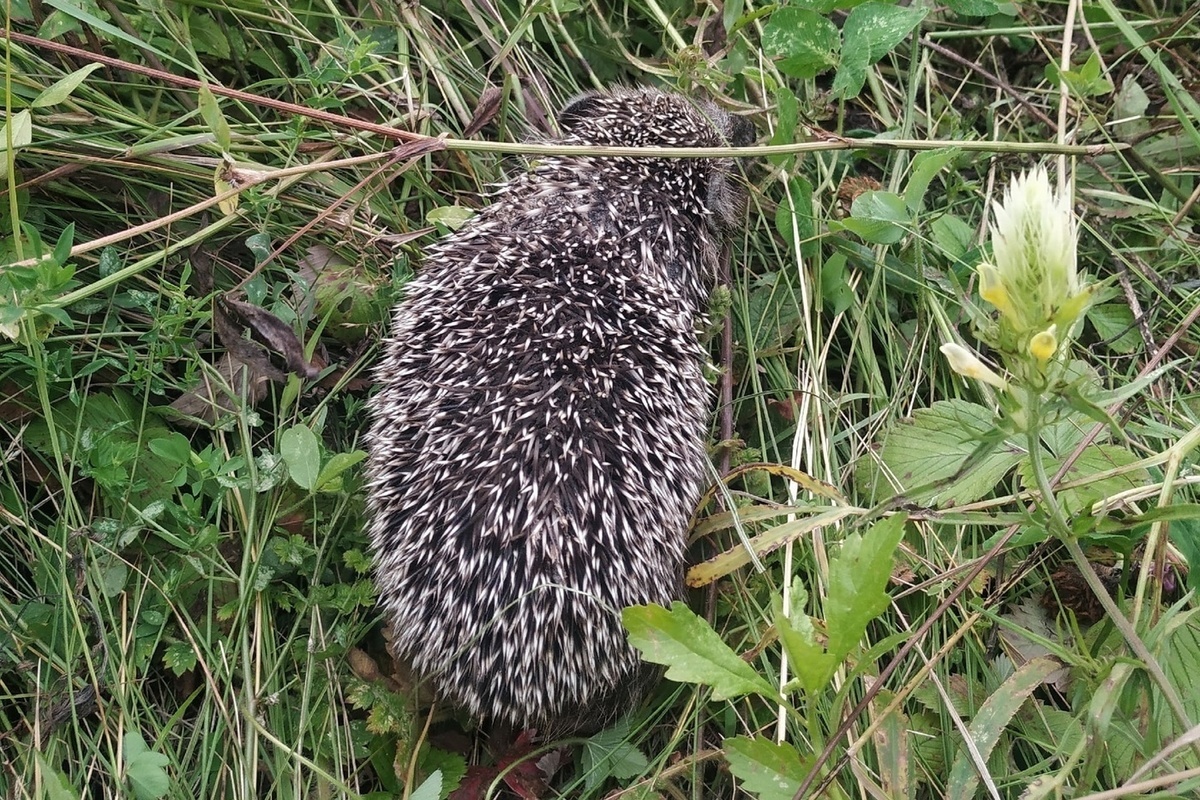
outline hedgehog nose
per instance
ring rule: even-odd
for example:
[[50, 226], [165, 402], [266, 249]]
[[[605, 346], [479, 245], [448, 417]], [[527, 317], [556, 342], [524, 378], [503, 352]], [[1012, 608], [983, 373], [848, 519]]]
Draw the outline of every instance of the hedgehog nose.
[[730, 145], [736, 147], [743, 147], [751, 145], [756, 137], [756, 130], [753, 124], [747, 118], [736, 116], [731, 117], [730, 128], [728, 139]]

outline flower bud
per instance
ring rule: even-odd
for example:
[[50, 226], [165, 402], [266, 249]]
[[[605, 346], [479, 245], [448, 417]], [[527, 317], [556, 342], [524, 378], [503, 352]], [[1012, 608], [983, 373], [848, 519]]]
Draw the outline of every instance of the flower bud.
[[963, 376], [978, 380], [1003, 390], [1007, 390], [1007, 382], [980, 360], [974, 352], [956, 343], [945, 343], [939, 349], [946, 357], [952, 369]]
[[1048, 329], [1037, 334], [1032, 338], [1029, 344], [1029, 351], [1039, 362], [1044, 363], [1052, 357], [1057, 349], [1057, 325], [1051, 325]]

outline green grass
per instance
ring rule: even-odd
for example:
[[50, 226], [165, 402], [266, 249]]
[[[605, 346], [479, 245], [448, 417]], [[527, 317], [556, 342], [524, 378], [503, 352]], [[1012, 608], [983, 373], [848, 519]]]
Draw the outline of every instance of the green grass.
[[[1061, 61], [1066, 5], [963, 3], [929, 9], [915, 33], [839, 47], [854, 29], [845, 10], [805, 12], [744, 3], [324, 3], [245, 0], [161, 4], [106, 0], [95, 3], [9, 2], [6, 14], [0, 300], [0, 797], [391, 797], [438, 769], [449, 782], [464, 764], [443, 741], [429, 742], [392, 672], [369, 577], [360, 456], [369, 374], [391, 308], [427, 246], [519, 163], [484, 144], [537, 142], [565, 99], [603, 85], [649, 83], [706, 93], [757, 124], [761, 144], [823, 143], [748, 161], [748, 220], [735, 236], [730, 292], [714, 299], [713, 359], [732, 374], [731, 397], [713, 419], [714, 464], [735, 475], [698, 517], [695, 562], [776, 536], [781, 544], [694, 592], [691, 604], [760, 678], [779, 688], [779, 599], [798, 577], [822, 635], [843, 541], [894, 511], [910, 516], [892, 571], [889, 602], [822, 691], [789, 690], [782, 735], [795, 751], [773, 750], [779, 705], [754, 691], [712, 701], [713, 678], [664, 686], [625, 728], [577, 750], [554, 784], [567, 797], [788, 797], [803, 780], [829, 783], [829, 797], [1018, 796], [1040, 778], [1048, 796], [1092, 796], [1158, 780], [1167, 796], [1190, 797], [1200, 785], [1196, 747], [1172, 745], [1200, 716], [1194, 686], [1200, 643], [1188, 565], [1200, 552], [1195, 442], [1200, 424], [1200, 266], [1195, 14], [1181, 4], [1096, 3], [1071, 16], [1074, 51], [1065, 95], [1048, 64]], [[974, 268], [987, 257], [987, 206], [1013, 174], [1043, 161], [1074, 176], [1081, 270], [1106, 283], [1071, 349], [1097, 388], [1120, 389], [1163, 364], [1173, 365], [1124, 399], [1099, 444], [1081, 445], [1095, 423], [1069, 411], [1041, 431], [1049, 473], [1077, 458], [1048, 503], [1029, 457], [994, 473], [973, 469], [978, 491], [952, 505], [889, 473], [914, 452], [894, 444], [915, 412], [955, 398], [996, 408], [997, 396], [953, 373], [937, 349], [948, 340], [977, 346], [967, 307], [978, 305]], [[249, 369], [230, 361], [220, 297], [228, 293], [283, 322], [271, 348], [235, 345]], [[1125, 572], [1114, 601], [1128, 623], [1081, 623], [1069, 608], [1096, 604], [1077, 569], [1116, 561]], [[1035, 654], [1023, 629], [1068, 670], [1048, 686], [1022, 661]], [[448, 139], [448, 147], [407, 150], [393, 129]], [[117, 59], [54, 90], [90, 60], [51, 43]], [[931, 464], [949, 476], [976, 445], [971, 441]], [[863, 191], [891, 192], [914, 202], [874, 211]], [[488, 90], [499, 98], [479, 133], [466, 135]], [[920, 157], [910, 141], [962, 145]], [[208, 94], [148, 70], [206, 82]], [[834, 505], [838, 520], [802, 527]]]

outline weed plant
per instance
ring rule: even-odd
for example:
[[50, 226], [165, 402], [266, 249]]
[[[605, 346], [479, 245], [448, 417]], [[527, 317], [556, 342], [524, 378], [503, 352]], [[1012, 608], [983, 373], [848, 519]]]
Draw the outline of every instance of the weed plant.
[[[5, 0], [0, 244], [0, 798], [188, 798], [455, 797], [757, 798], [1193, 797], [1200, 788], [1200, 633], [1191, 567], [1199, 556], [1200, 142], [1195, 9], [1177, 3], [823, 2], [519, 0], [414, 2]], [[377, 345], [423, 247], [486, 203], [486, 191], [554, 128], [553, 111], [576, 93], [618, 83], [660, 85], [709, 96], [758, 125], [759, 145], [743, 153], [751, 204], [712, 312], [714, 486], [696, 515], [688, 605], [625, 612], [632, 640], [668, 672], [655, 700], [612, 729], [558, 752], [550, 742], [507, 772], [465, 773], [488, 757], [429, 735], [454, 724], [425, 718], [388, 657], [363, 534], [362, 431]], [[997, 206], [1012, 179], [1040, 166], [1054, 195], [1036, 218], [1075, 228], [1027, 246], [1031, 263], [1069, 248], [1075, 281], [1006, 283]], [[532, 760], [554, 750], [563, 761], [545, 786]]]

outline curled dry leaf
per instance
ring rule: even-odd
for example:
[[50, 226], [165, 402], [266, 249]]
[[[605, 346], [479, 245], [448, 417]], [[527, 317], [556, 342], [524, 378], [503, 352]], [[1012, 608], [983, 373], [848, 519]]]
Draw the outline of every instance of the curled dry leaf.
[[498, 87], [489, 85], [481, 94], [477, 105], [473, 113], [472, 119], [463, 132], [463, 137], [467, 138], [474, 135], [495, 118], [499, 111], [502, 97], [502, 90]]
[[[286, 374], [271, 362], [271, 353], [282, 357], [289, 371], [306, 378], [315, 378], [320, 370], [307, 359], [300, 341], [292, 327], [261, 307], [225, 295], [217, 299], [214, 310], [214, 326], [222, 343], [236, 359], [254, 367], [258, 373], [279, 381], [286, 380]], [[242, 331], [248, 331], [250, 338], [244, 338]]]

